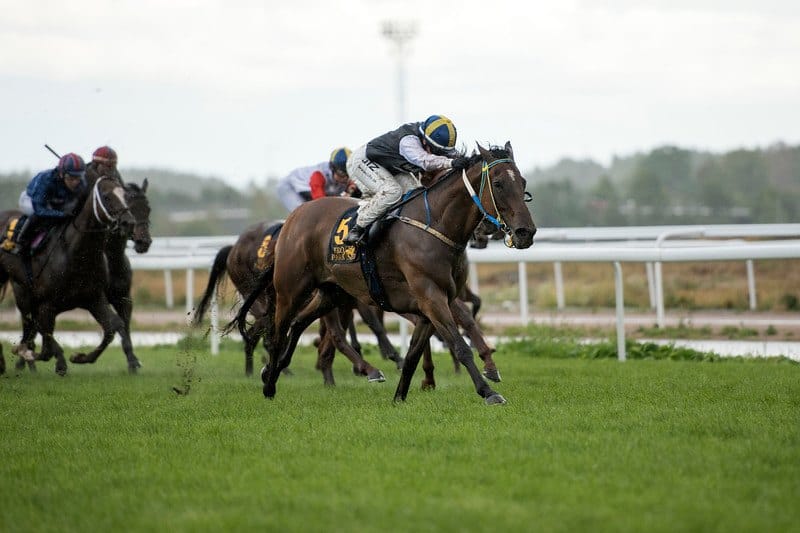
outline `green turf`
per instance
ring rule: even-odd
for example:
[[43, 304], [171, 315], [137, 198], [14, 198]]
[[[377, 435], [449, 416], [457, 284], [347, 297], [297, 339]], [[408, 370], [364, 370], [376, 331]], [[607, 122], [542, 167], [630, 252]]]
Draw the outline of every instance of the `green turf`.
[[204, 342], [196, 351], [183, 346], [136, 350], [144, 365], [138, 376], [128, 376], [120, 349], [110, 349], [94, 366], [71, 366], [65, 379], [54, 375], [52, 362], [39, 363], [39, 373], [9, 371], [0, 380], [0, 494], [1, 531], [383, 531], [799, 531], [800, 519], [800, 365], [777, 361], [643, 359], [620, 363], [612, 358], [534, 356], [524, 343], [502, 347], [495, 357], [505, 380], [494, 388], [508, 399], [507, 406], [484, 406], [465, 374], [455, 375], [447, 355], [437, 354], [437, 391], [420, 392], [418, 375], [404, 405], [391, 402], [399, 373], [371, 351], [368, 358], [388, 375], [387, 383], [371, 384], [351, 374], [344, 358], [336, 357], [337, 388], [325, 388], [308, 349], [298, 352], [292, 367], [296, 375], [280, 378], [276, 400], [264, 400], [258, 378], [245, 378], [238, 343], [226, 341], [219, 356], [208, 355]]

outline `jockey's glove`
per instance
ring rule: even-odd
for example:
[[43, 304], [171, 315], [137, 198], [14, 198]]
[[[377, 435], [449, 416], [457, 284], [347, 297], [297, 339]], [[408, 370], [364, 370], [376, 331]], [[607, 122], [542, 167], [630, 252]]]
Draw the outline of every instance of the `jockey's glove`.
[[458, 170], [462, 170], [466, 169], [469, 165], [469, 158], [461, 156], [451, 159], [451, 168]]

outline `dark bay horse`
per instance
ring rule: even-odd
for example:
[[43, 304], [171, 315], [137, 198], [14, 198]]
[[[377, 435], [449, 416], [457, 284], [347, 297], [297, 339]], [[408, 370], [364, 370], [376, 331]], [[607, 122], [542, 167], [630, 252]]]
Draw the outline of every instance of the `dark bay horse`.
[[[264, 222], [253, 225], [242, 232], [234, 245], [222, 247], [218, 252], [211, 270], [208, 283], [202, 298], [194, 313], [193, 323], [199, 326], [214, 293], [218, 288], [226, 272], [239, 293], [246, 296], [253, 292], [258, 276], [267, 268], [273, 266], [275, 237], [284, 222], [271, 222]], [[323, 317], [322, 325], [322, 341], [318, 347], [319, 358], [317, 367], [323, 374], [325, 383], [329, 385], [335, 384], [331, 365], [323, 366], [322, 361], [327, 362], [328, 351], [334, 347], [338, 348], [352, 361], [354, 374], [367, 376], [370, 381], [385, 381], [382, 372], [363, 359], [359, 351], [348, 344], [334, 324], [327, 324]], [[246, 375], [253, 375], [253, 352], [263, 332], [258, 322], [241, 333], [244, 341]], [[382, 333], [382, 343], [380, 333], [376, 332], [383, 356], [395, 361], [400, 358], [379, 323]], [[249, 312], [258, 318], [267, 312], [267, 302], [263, 292], [253, 303]], [[352, 324], [352, 308], [341, 310], [340, 321]]]
[[103, 328], [104, 338], [100, 346], [89, 354], [76, 354], [69, 359], [75, 363], [93, 363], [117, 332], [120, 336], [130, 372], [134, 373], [141, 366], [133, 351], [128, 330], [120, 317], [110, 306], [106, 293], [109, 281], [108, 267], [104, 253], [107, 233], [113, 228], [120, 227], [125, 232], [129, 232], [136, 222], [127, 203], [123, 187], [114, 179], [102, 178], [84, 194], [82, 206], [75, 216], [60, 224], [46, 244], [26, 264], [27, 258], [0, 252], [0, 287], [11, 281], [17, 305], [23, 316], [23, 329], [41, 332], [43, 340], [42, 351], [38, 358], [45, 361], [56, 356], [56, 373], [65, 376], [67, 368], [62, 349], [53, 336], [56, 317], [61, 312], [76, 308], [87, 309]]
[[[149, 229], [151, 208], [146, 193], [149, 181], [145, 178], [141, 186], [132, 182], [124, 184], [125, 200], [135, 221], [132, 225], [117, 225], [107, 232], [102, 232], [105, 236], [105, 252], [109, 273], [109, 284], [106, 292], [109, 302], [123, 321], [129, 333], [133, 302], [130, 294], [132, 283], [132, 271], [126, 253], [127, 241], [132, 240], [136, 253], [147, 253], [152, 242]], [[32, 314], [22, 314], [23, 334], [21, 342], [12, 349], [12, 353], [21, 357], [16, 366], [23, 367], [26, 361], [32, 366], [35, 356], [35, 339], [37, 331], [34, 326]], [[10, 219], [21, 214], [13, 210], [0, 213], [0, 228], [4, 228]], [[95, 351], [98, 358], [113, 338], [113, 334], [107, 334]], [[87, 183], [91, 187], [100, 176], [93, 175], [87, 170]], [[115, 180], [122, 186], [122, 178], [117, 174], [109, 179]]]
[[[503, 147], [479, 148], [471, 157], [469, 168], [463, 172], [452, 172], [406, 203], [398, 220], [388, 227], [379, 242], [370, 244], [388, 303], [395, 312], [418, 315], [417, 321], [395, 395], [395, 401], [405, 400], [412, 378], [424, 349], [435, 329], [468, 372], [476, 391], [488, 404], [505, 403], [505, 399], [488, 385], [475, 364], [471, 349], [461, 336], [449, 305], [460, 293], [467, 277], [466, 246], [474, 230], [483, 218], [495, 219], [504, 231], [511, 246], [522, 249], [532, 245], [536, 228], [526, 204], [525, 181], [514, 161], [510, 142]], [[343, 291], [365, 304], [373, 301], [359, 263], [332, 264], [326, 260], [332, 231], [345, 211], [354, 205], [350, 200], [330, 197], [303, 204], [289, 215], [276, 244], [274, 269], [261, 276], [259, 286], [274, 294], [274, 320], [266, 336], [271, 361], [262, 373], [264, 396], [274, 398], [279, 371], [289, 364], [300, 335], [318, 317], [336, 307]], [[247, 312], [244, 305], [239, 316]], [[338, 225], [340, 233], [347, 230]]]

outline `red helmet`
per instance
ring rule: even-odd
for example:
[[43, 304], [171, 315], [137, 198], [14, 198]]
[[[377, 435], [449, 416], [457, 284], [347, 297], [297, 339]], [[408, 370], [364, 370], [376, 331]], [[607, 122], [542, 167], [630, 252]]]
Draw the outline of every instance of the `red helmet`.
[[115, 151], [111, 148], [107, 146], [102, 146], [94, 151], [92, 155], [92, 161], [109, 165], [116, 165], [117, 161], [117, 155]]
[[67, 153], [60, 158], [57, 168], [62, 175], [67, 174], [74, 176], [83, 176], [85, 169], [85, 164], [83, 159], [78, 155], [74, 153]]

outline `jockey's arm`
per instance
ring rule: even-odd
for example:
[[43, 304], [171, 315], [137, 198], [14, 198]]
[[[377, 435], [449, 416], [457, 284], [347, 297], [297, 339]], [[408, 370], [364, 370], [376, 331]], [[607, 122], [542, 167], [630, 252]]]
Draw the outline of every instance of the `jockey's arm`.
[[399, 147], [399, 152], [406, 160], [428, 172], [447, 169], [451, 168], [451, 159], [445, 156], [441, 156], [429, 153], [423, 146], [417, 135], [407, 135], [400, 140]]
[[309, 180], [310, 187], [310, 191], [312, 200], [326, 196], [325, 191], [325, 185], [326, 181], [324, 175], [319, 171], [315, 171], [311, 176]]

